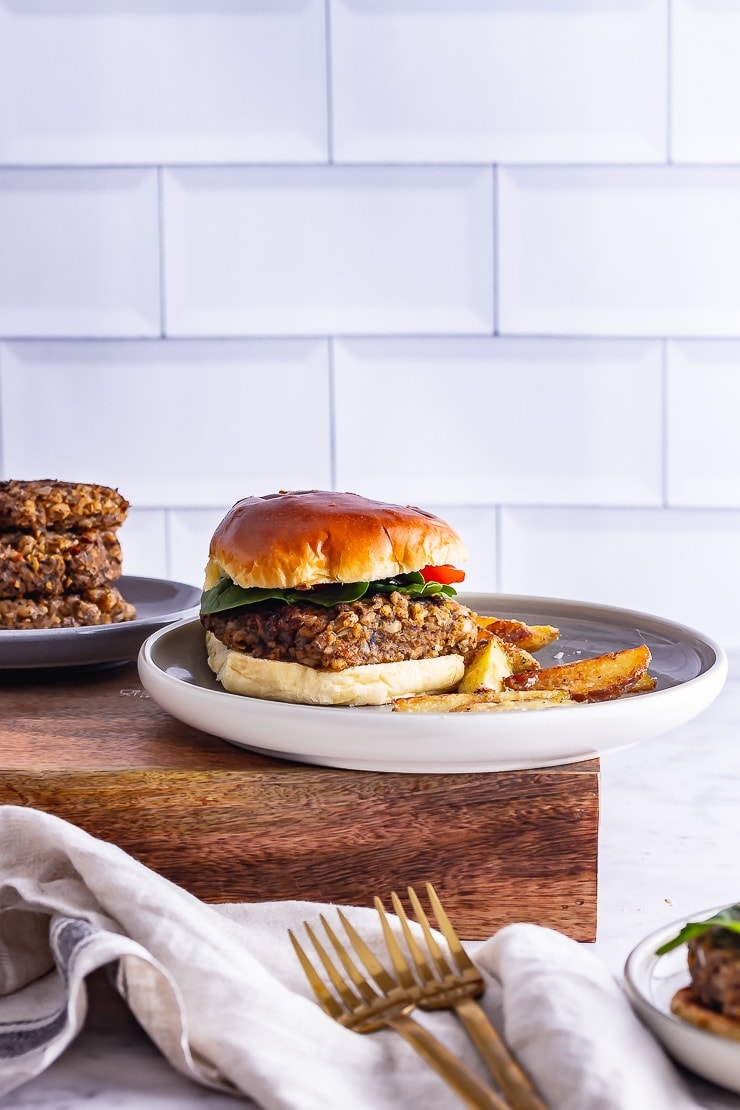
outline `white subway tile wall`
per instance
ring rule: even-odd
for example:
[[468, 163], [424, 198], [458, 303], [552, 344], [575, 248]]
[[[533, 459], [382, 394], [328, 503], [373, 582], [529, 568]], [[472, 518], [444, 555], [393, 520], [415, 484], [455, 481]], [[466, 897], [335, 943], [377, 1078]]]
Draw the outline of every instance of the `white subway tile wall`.
[[327, 158], [326, 36], [324, 0], [199, 0], [155, 1], [130, 0], [5, 0], [0, 5], [0, 156], [3, 162], [39, 166], [58, 163], [89, 165], [177, 162], [323, 162]]
[[165, 172], [163, 193], [166, 317], [168, 335], [186, 335], [400, 333], [491, 333], [493, 325], [493, 175], [490, 168], [381, 168], [328, 166], [285, 169], [273, 168], [180, 169]]
[[740, 342], [727, 340], [672, 342], [668, 345], [667, 441], [669, 480], [667, 490], [668, 504], [677, 507], [740, 508], [740, 439], [738, 421], [740, 414]]
[[[593, 602], [653, 613], [706, 631], [709, 623], [723, 641], [732, 642], [731, 622], [737, 617], [729, 570], [740, 563], [740, 512], [703, 510], [666, 512], [661, 510], [540, 508], [532, 509], [505, 508], [501, 514], [500, 568], [510, 593], [587, 598]], [[726, 614], [718, 612], [722, 586], [730, 587], [724, 598]]]
[[242, 496], [284, 488], [327, 487], [420, 504], [450, 519], [469, 546], [468, 590], [580, 598], [655, 612], [699, 627], [730, 646], [740, 646], [736, 567], [740, 561], [740, 74], [740, 17], [735, 0], [179, 0], [0, 0], [0, 477], [58, 477], [115, 484], [133, 505], [121, 534], [126, 572], [201, 583], [211, 531], [232, 502]]
[[740, 132], [737, 115], [740, 98], [740, 70], [737, 64], [737, 51], [740, 38], [740, 8], [734, 0], [672, 0], [672, 93], [673, 115], [670, 148], [675, 159], [687, 162], [705, 162], [723, 164], [740, 160]]
[[740, 228], [740, 167], [667, 167], [502, 167], [499, 172], [500, 254], [499, 327], [503, 334], [702, 336], [736, 335], [740, 326]]
[[42, 171], [0, 168], [0, 333], [4, 336], [151, 336], [160, 335], [160, 296], [157, 174], [154, 169], [46, 169]]
[[[496, 503], [661, 506], [663, 453], [654, 431], [662, 414], [662, 355], [660, 343], [628, 341], [481, 338], [433, 339], [426, 338], [335, 340], [334, 381], [336, 425], [336, 478], [341, 488], [369, 487], [370, 493], [386, 499], [471, 504]], [[361, 421], [384, 438], [386, 450], [379, 450], [368, 473], [368, 445], [358, 426], [358, 402], [368, 382], [374, 383], [362, 399]]]
[[10, 475], [81, 474], [93, 468], [99, 481], [119, 486], [135, 507], [196, 507], [234, 503], [248, 489], [303, 488], [302, 483], [321, 488], [331, 483], [329, 366], [326, 340], [307, 339], [187, 341], [167, 340], [121, 342], [109, 341], [22, 342], [5, 344], [0, 365], [4, 467]]
[[607, 4], [590, 0], [461, 0], [435, 4], [434, 0], [338, 0], [331, 9], [334, 110], [334, 153], [337, 161], [398, 162], [521, 162], [664, 161], [666, 154], [667, 48], [665, 39], [667, 0]]

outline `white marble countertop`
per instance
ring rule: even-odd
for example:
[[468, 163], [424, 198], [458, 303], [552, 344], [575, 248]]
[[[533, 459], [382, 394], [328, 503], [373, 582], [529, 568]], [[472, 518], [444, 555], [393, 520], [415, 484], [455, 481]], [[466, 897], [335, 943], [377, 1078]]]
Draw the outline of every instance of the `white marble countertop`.
[[[663, 737], [602, 757], [598, 916], [598, 934], [593, 949], [616, 975], [620, 977], [626, 957], [639, 940], [664, 924], [714, 906], [740, 900], [740, 879], [737, 874], [738, 800], [740, 796], [740, 655], [731, 656], [728, 683], [716, 702], [694, 722]], [[225, 1110], [239, 1104], [237, 1100], [195, 1086], [171, 1070], [102, 980], [93, 984], [89, 1017], [83, 1034], [47, 1071], [0, 1101], [1, 1107], [76, 1110], [94, 1103], [110, 1110], [188, 1110]], [[696, 1090], [711, 1110], [740, 1110], [740, 1097], [697, 1083]]]

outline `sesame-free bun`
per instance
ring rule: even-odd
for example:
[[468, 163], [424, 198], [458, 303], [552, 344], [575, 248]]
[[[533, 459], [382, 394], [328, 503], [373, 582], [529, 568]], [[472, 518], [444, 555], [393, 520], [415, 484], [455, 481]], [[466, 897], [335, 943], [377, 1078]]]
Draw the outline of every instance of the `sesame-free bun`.
[[691, 987], [685, 987], [676, 992], [672, 998], [670, 1006], [672, 1012], [681, 1019], [704, 1030], [735, 1040], [740, 1041], [740, 1021], [723, 1013], [712, 1010], [701, 1002]]
[[355, 494], [315, 491], [287, 491], [272, 495], [247, 497], [234, 505], [217, 527], [211, 541], [204, 588], [209, 589], [225, 575], [243, 588], [310, 588], [323, 584], [379, 580], [419, 570], [428, 565], [457, 564], [467, 558], [467, 552], [459, 536], [446, 522], [421, 509], [370, 500]]
[[380, 664], [368, 664], [337, 671], [320, 670], [292, 662], [280, 662], [257, 658], [229, 649], [211, 633], [207, 631], [206, 638], [209, 665], [227, 692], [253, 697], [300, 704], [327, 705], [380, 705], [410, 694], [443, 692], [454, 688], [463, 676], [464, 658], [456, 654], [427, 659]]

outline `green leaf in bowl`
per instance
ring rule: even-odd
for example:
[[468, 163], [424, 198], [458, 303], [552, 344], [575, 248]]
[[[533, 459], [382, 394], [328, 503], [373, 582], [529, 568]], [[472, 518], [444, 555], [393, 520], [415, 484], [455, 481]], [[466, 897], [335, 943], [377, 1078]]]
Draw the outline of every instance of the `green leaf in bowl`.
[[722, 910], [712, 917], [703, 921], [693, 921], [687, 922], [675, 937], [661, 945], [656, 951], [656, 955], [662, 955], [716, 927], [724, 928], [732, 932], [740, 934], [740, 904], [735, 904]]

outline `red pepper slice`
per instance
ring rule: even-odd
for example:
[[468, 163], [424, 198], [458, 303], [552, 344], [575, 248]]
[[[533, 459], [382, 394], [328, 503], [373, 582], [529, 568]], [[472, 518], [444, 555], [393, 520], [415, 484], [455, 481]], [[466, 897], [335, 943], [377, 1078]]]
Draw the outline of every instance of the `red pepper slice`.
[[436, 566], [427, 566], [422, 568], [420, 572], [425, 582], [433, 581], [445, 584], [449, 584], [463, 581], [466, 573], [450, 564]]

